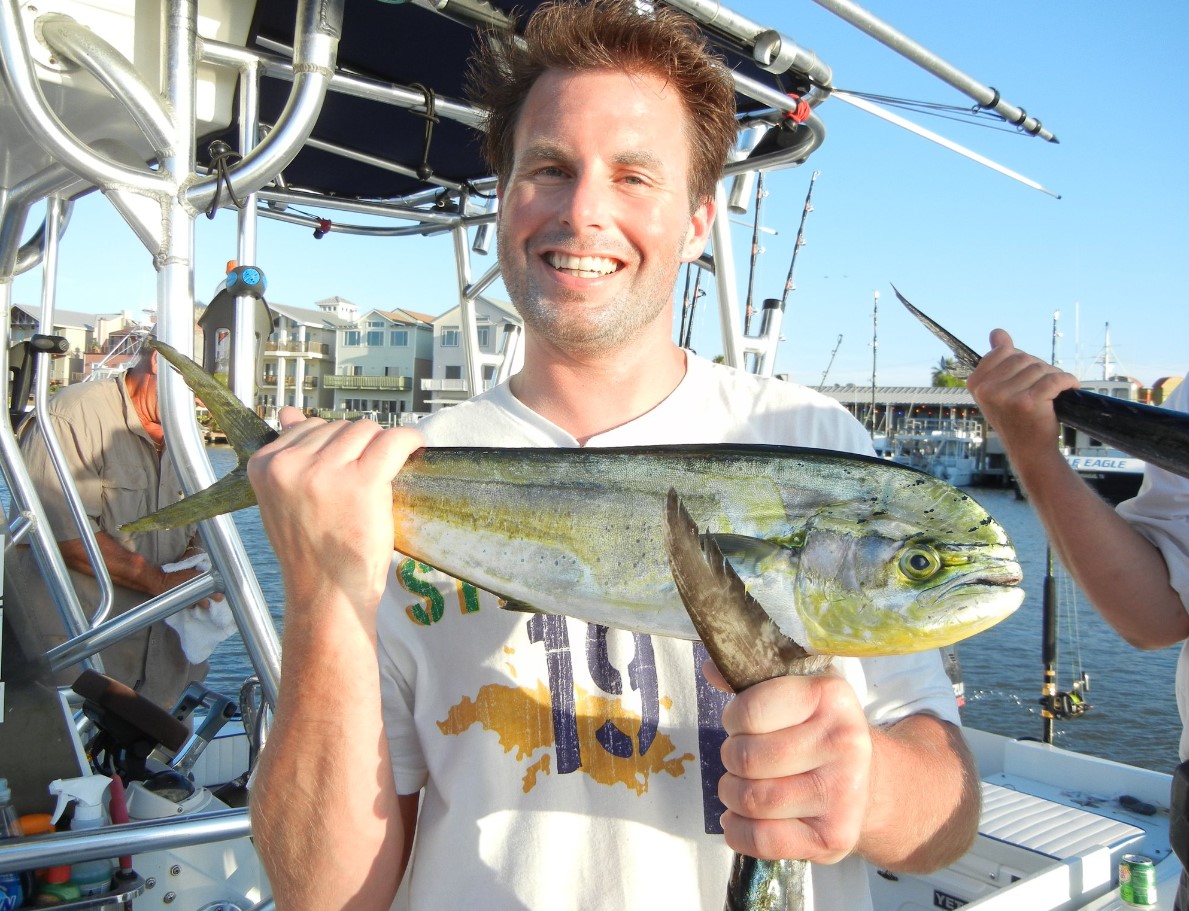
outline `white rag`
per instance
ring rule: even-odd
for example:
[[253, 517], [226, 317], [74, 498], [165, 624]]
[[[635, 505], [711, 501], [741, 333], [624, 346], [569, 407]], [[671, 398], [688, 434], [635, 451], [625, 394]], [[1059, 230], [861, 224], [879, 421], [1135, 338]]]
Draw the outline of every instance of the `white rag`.
[[[177, 632], [185, 655], [190, 663], [199, 664], [206, 660], [218, 645], [236, 631], [235, 622], [226, 599], [207, 598], [209, 607], [189, 606], [166, 618], [165, 622]], [[212, 565], [208, 554], [200, 552], [184, 560], [161, 565], [162, 571], [168, 573], [188, 569], [197, 569], [201, 572], [209, 571]]]

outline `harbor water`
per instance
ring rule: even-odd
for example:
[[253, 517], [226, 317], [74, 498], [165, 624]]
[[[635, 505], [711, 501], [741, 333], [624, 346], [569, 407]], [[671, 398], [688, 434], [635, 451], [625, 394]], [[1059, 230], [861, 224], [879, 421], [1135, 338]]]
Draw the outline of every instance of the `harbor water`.
[[[1140, 652], [1125, 644], [1102, 620], [1059, 570], [1060, 610], [1058, 687], [1067, 690], [1082, 670], [1089, 674], [1091, 685], [1085, 699], [1092, 707], [1081, 717], [1055, 722], [1055, 744], [1066, 748], [1169, 773], [1176, 765], [1181, 725], [1173, 693], [1175, 669], [1179, 646], [1153, 652]], [[1024, 566], [1026, 598], [1022, 607], [1009, 619], [959, 645], [958, 651], [965, 687], [964, 724], [1011, 737], [1041, 739], [1043, 726], [1039, 701], [1042, 682], [1042, 593], [1046, 562], [1046, 540], [1041, 526], [1030, 506], [1008, 489], [982, 488], [969, 490], [1009, 532]], [[235, 519], [275, 619], [282, 620], [283, 590], [275, 557], [263, 532], [256, 508], [237, 513]], [[234, 698], [252, 668], [237, 634], [221, 644], [212, 657], [207, 685]], [[234, 467], [235, 455], [228, 447], [212, 446], [207, 450], [217, 475]]]

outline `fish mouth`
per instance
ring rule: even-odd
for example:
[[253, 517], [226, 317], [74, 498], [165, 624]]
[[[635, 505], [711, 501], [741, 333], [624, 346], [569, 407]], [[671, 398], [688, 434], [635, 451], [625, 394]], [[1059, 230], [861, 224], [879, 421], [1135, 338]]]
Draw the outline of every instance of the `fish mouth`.
[[926, 600], [922, 598], [922, 605], [928, 613], [937, 613], [936, 624], [939, 628], [947, 625], [948, 618], [960, 614], [962, 618], [961, 626], [980, 631], [1014, 612], [1024, 600], [1025, 592], [1019, 586], [1023, 579], [1022, 569], [1016, 561], [1005, 560], [992, 566], [984, 567], [974, 576], [959, 576], [936, 588]]
[[593, 279], [603, 278], [621, 271], [626, 264], [617, 258], [599, 254], [591, 254], [579, 255], [556, 250], [544, 252], [542, 259], [554, 270], [576, 278]]

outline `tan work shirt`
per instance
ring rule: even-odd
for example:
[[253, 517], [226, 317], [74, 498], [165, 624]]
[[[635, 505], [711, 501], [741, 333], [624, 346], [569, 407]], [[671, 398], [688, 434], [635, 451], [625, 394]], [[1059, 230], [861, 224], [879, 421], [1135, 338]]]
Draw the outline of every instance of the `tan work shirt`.
[[[182, 499], [182, 488], [169, 458], [159, 451], [142, 424], [128, 393], [123, 376], [66, 387], [50, 398], [47, 415], [59, 441], [92, 529], [107, 533], [125, 547], [158, 566], [178, 560], [194, 539], [194, 526], [133, 536], [120, 530], [121, 525]], [[190, 681], [204, 679], [208, 664], [192, 665], [185, 658], [176, 632], [162, 621], [100, 652], [105, 672], [169, 709]], [[41, 434], [31, 427], [20, 444], [33, 482], [47, 514], [54, 537], [60, 541], [80, 538]], [[21, 593], [13, 592], [25, 617], [33, 619], [44, 650], [65, 640], [64, 626], [28, 547], [16, 548], [9, 568], [22, 580]], [[85, 613], [90, 616], [98, 602], [98, 584], [92, 576], [71, 570], [71, 576]], [[147, 600], [147, 594], [115, 586], [110, 619]], [[78, 672], [77, 666], [60, 674], [59, 683], [71, 683]]]

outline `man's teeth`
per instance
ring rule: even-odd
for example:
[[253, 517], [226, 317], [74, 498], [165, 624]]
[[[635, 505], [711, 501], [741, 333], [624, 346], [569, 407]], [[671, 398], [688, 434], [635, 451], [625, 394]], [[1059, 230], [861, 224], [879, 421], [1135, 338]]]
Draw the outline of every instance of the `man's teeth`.
[[618, 270], [619, 266], [618, 262], [609, 258], [593, 256], [575, 256], [554, 252], [546, 254], [546, 261], [555, 269], [574, 273], [582, 277], [596, 277], [609, 274]]

